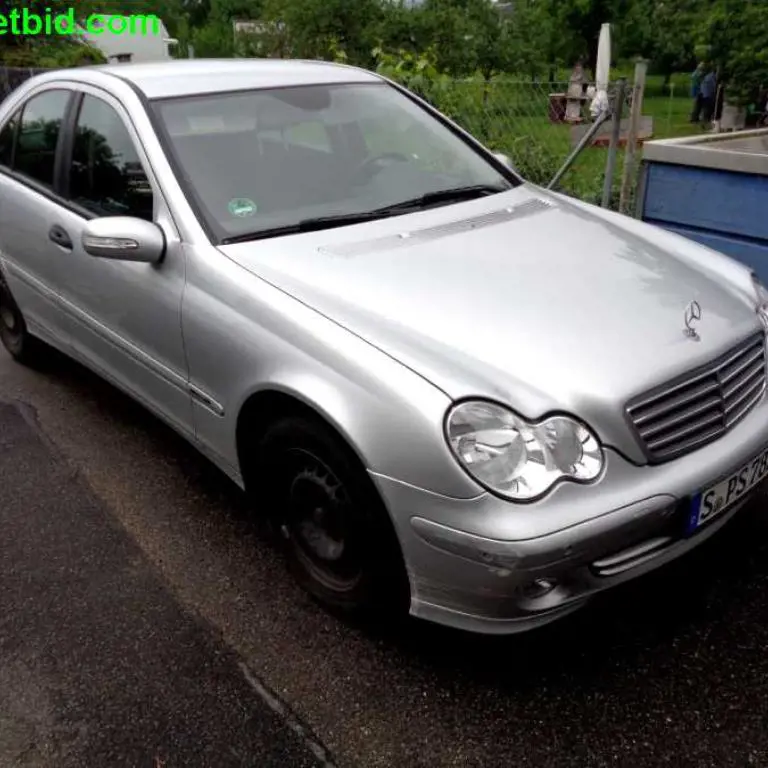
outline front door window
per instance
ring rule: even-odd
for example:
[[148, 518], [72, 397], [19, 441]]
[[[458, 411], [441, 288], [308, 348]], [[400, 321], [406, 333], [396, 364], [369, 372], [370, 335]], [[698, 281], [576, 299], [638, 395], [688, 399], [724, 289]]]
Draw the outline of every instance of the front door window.
[[98, 216], [130, 216], [152, 221], [154, 217], [154, 198], [152, 189], [131, 136], [118, 113], [104, 100], [85, 94], [78, 116], [70, 177], [69, 195], [72, 201]]

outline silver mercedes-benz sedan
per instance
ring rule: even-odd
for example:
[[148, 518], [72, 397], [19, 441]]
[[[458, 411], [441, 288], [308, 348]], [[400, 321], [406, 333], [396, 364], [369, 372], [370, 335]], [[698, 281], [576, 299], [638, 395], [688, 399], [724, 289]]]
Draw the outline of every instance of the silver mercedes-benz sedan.
[[371, 72], [328, 63], [268, 60], [194, 61], [60, 70], [32, 78], [0, 107], [0, 328], [5, 346], [18, 361], [32, 361], [52, 344], [123, 389], [185, 436], [247, 492], [279, 533], [292, 571], [310, 593], [329, 607], [354, 611], [408, 610], [418, 617], [474, 631], [506, 634], [541, 625], [582, 606], [592, 595], [669, 562], [711, 537], [738, 512], [768, 474], [768, 407], [765, 364], [768, 294], [747, 267], [681, 237], [533, 186], [451, 121], [408, 92]]

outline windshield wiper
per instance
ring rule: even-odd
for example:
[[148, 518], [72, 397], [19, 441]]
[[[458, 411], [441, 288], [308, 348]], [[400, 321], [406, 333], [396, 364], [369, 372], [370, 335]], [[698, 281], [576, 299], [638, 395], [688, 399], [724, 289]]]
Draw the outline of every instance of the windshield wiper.
[[383, 209], [376, 211], [345, 213], [305, 219], [293, 224], [271, 228], [255, 232], [233, 236], [222, 239], [221, 244], [232, 244], [251, 241], [276, 236], [323, 230], [341, 226], [367, 222], [384, 218], [390, 215], [389, 211]]
[[469, 185], [426, 193], [418, 197], [365, 212], [353, 212], [305, 219], [296, 223], [229, 237], [220, 240], [223, 245], [240, 243], [284, 235], [315, 231], [376, 220], [403, 213], [410, 210], [417, 210], [440, 204], [472, 199], [506, 191], [512, 187], [488, 185]]
[[378, 213], [392, 213], [401, 212], [405, 210], [425, 208], [434, 205], [478, 198], [507, 191], [513, 187], [505, 186], [479, 184], [481, 185], [468, 185], [426, 193], [414, 198], [378, 209]]

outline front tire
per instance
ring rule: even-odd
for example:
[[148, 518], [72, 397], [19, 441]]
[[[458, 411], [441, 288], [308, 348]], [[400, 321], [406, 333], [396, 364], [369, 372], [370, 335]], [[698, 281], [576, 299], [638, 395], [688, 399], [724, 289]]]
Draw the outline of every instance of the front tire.
[[286, 417], [269, 426], [258, 446], [259, 483], [263, 485], [271, 519], [278, 531], [290, 570], [300, 585], [325, 607], [351, 614], [369, 614], [376, 610], [390, 615], [407, 613], [409, 595], [407, 578], [395, 533], [386, 511], [362, 466], [344, 443], [332, 431], [316, 420], [302, 417]]
[[29, 333], [25, 320], [8, 287], [0, 275], [0, 340], [5, 348], [17, 362], [27, 365], [32, 365], [39, 362], [43, 344]]

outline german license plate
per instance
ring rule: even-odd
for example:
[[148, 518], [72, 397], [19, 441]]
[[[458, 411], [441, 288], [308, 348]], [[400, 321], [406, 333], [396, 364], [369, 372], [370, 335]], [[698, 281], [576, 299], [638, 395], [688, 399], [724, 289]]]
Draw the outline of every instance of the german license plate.
[[688, 525], [688, 533], [691, 533], [726, 511], [741, 499], [768, 475], [768, 447], [763, 452], [729, 476], [693, 497]]

